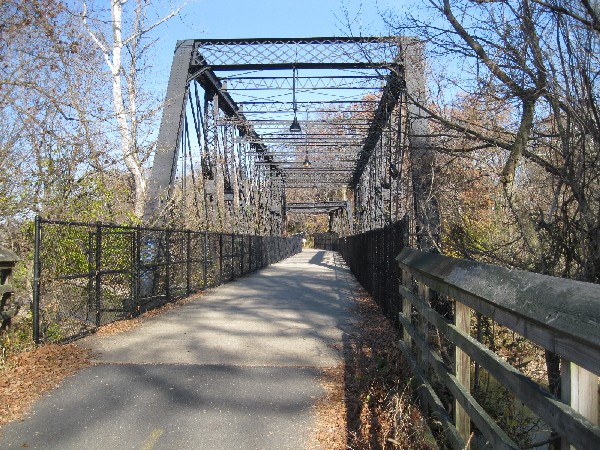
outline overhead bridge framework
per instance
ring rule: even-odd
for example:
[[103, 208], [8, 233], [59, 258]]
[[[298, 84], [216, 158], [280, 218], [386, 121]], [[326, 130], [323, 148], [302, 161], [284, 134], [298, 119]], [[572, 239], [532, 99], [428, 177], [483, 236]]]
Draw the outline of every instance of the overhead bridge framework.
[[[287, 214], [298, 212], [297, 208], [286, 207], [286, 195], [295, 189], [332, 190], [352, 190], [354, 211], [347, 207], [344, 220], [357, 224], [359, 230], [385, 225], [407, 207], [397, 204], [410, 180], [403, 180], [400, 173], [406, 162], [406, 149], [423, 147], [424, 125], [416, 101], [424, 96], [422, 45], [417, 39], [404, 37], [331, 37], [325, 38], [249, 39], [203, 39], [179, 41], [175, 50], [153, 165], [149, 180], [145, 217], [147, 222], [165, 221], [184, 214], [179, 205], [185, 204], [188, 216], [190, 208], [195, 209], [195, 219], [209, 230], [280, 234], [285, 226]], [[313, 212], [332, 212], [314, 204]]]

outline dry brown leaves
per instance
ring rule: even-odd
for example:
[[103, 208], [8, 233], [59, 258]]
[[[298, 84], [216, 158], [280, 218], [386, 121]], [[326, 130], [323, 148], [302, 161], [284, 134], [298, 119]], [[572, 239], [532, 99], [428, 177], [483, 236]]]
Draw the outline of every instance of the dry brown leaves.
[[36, 399], [46, 392], [57, 387], [64, 378], [73, 374], [80, 369], [90, 365], [91, 352], [71, 344], [62, 345], [56, 344], [49, 344], [13, 356], [9, 356], [5, 365], [0, 371], [0, 425], [23, 417]]
[[344, 396], [344, 363], [332, 368], [326, 368], [323, 372], [321, 383], [325, 390], [325, 394], [318, 402], [316, 406], [317, 426], [314, 434], [314, 438], [320, 446], [329, 450], [342, 450], [346, 449], [346, 418], [347, 414]]
[[338, 367], [326, 370], [322, 380], [326, 394], [317, 406], [317, 422], [316, 439], [323, 448], [335, 450], [342, 449], [386, 449], [390, 448], [415, 449], [431, 448], [424, 440], [423, 420], [421, 414], [411, 401], [412, 392], [408, 384], [410, 375], [397, 344], [399, 338], [397, 333], [384, 316], [377, 304], [363, 289], [355, 295], [357, 314], [359, 321], [352, 335], [345, 337], [343, 346], [344, 363]]
[[[7, 357], [6, 365], [0, 368], [0, 426], [12, 421], [23, 418], [34, 402], [44, 393], [58, 386], [63, 379], [90, 365], [92, 356], [90, 350], [73, 344], [47, 344], [31, 350]], [[202, 294], [197, 294], [163, 306], [147, 312], [140, 316], [130, 320], [124, 320], [112, 323], [99, 328], [96, 333], [103, 336], [107, 336], [125, 332], [142, 324], [145, 318], [154, 317], [197, 299]]]

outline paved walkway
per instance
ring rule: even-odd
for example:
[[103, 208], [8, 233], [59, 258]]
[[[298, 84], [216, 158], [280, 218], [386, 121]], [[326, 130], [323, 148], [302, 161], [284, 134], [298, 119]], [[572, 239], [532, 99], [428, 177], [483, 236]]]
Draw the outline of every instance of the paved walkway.
[[108, 337], [92, 336], [80, 342], [98, 353], [98, 364], [81, 371], [36, 403], [33, 416], [3, 427], [0, 448], [5, 449], [211, 449], [291, 449], [315, 448], [311, 436], [315, 425], [314, 404], [324, 392], [319, 381], [322, 368], [336, 366], [341, 360], [340, 349], [343, 334], [352, 327], [351, 298], [358, 284], [335, 253], [306, 249], [300, 254], [254, 274], [212, 290], [198, 299], [163, 315], [146, 320], [141, 326], [126, 333]]

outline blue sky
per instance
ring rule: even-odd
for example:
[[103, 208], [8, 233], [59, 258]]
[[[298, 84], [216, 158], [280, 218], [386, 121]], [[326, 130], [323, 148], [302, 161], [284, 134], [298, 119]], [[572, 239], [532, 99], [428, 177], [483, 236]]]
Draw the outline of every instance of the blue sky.
[[[391, 8], [398, 10], [405, 1], [399, 0], [219, 0], [191, 0], [178, 15], [155, 30], [154, 36], [159, 38], [154, 49], [157, 58], [152, 64], [157, 70], [155, 82], [158, 89], [165, 90], [174, 48], [177, 40], [197, 38], [289, 37], [313, 37], [359, 35], [387, 35], [384, 21], [381, 16]], [[348, 28], [345, 12], [347, 10], [353, 29]]]
[[397, 5], [403, 2], [388, 0], [203, 0], [194, 0], [187, 4], [179, 17], [174, 19], [163, 29], [166, 39], [173, 42], [178, 39], [201, 37], [207, 38], [274, 37], [305, 37], [337, 35], [346, 35], [350, 31], [346, 27], [343, 10], [347, 9], [352, 17], [354, 27], [364, 27], [371, 34], [380, 34], [384, 32], [384, 26], [379, 13], [389, 9], [390, 5]]

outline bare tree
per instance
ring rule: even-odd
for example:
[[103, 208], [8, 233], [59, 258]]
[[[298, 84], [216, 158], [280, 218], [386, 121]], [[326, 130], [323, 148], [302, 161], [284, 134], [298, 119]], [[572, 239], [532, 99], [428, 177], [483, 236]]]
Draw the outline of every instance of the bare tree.
[[148, 25], [148, 13], [151, 3], [145, 0], [136, 0], [130, 9], [125, 9], [129, 0], [108, 0], [110, 8], [110, 31], [102, 29], [102, 21], [97, 17], [91, 17], [87, 2], [83, 3], [82, 18], [89, 35], [102, 53], [110, 75], [114, 115], [120, 140], [121, 155], [133, 180], [134, 192], [134, 212], [136, 217], [141, 218], [143, 214], [146, 192], [146, 178], [143, 165], [148, 149], [142, 147], [140, 134], [142, 123], [158, 107], [154, 106], [142, 111], [139, 104], [142, 93], [140, 76], [145, 54], [153, 43], [147, 39], [149, 32], [177, 14], [182, 7], [171, 10], [168, 14]]
[[[438, 149], [454, 155], [480, 157], [486, 152], [491, 156], [506, 155], [499, 171], [489, 174], [504, 191], [504, 207], [512, 218], [511, 225], [521, 238], [497, 254], [499, 261], [512, 261], [523, 268], [597, 282], [600, 278], [598, 219], [599, 200], [597, 185], [599, 172], [598, 81], [595, 75], [600, 67], [598, 53], [597, 8], [585, 0], [570, 2], [559, 0], [521, 0], [494, 2], [476, 2], [464, 0], [428, 0], [432, 18], [409, 17], [401, 23], [398, 32], [405, 34], [416, 33], [428, 42], [432, 61], [444, 60], [443, 67], [438, 73], [449, 88], [439, 97], [445, 101], [450, 95], [488, 106], [489, 113], [474, 115], [456, 113], [462, 106], [420, 105], [439, 126], [438, 131], [447, 137], [438, 141]], [[481, 120], [486, 116], [494, 117], [499, 111], [506, 120]]]

